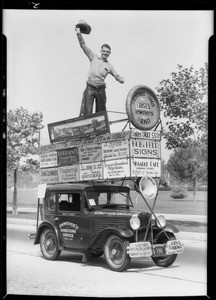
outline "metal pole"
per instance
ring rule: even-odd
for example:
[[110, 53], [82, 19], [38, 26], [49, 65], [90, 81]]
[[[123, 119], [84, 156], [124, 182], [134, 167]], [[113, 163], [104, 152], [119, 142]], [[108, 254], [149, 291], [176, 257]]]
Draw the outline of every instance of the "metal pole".
[[[40, 202], [40, 198], [38, 198], [37, 213], [37, 218], [36, 229], [36, 233], [38, 229], [39, 218], [39, 214]], [[39, 127], [38, 142], [38, 151], [40, 157], [40, 135], [41, 137], [40, 133], [40, 129]], [[39, 178], [40, 176], [40, 162], [39, 164]]]

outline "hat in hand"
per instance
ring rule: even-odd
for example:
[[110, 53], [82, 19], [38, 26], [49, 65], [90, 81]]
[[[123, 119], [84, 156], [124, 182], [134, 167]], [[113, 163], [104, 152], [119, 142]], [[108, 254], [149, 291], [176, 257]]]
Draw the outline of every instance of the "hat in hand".
[[77, 27], [81, 28], [80, 29], [80, 32], [84, 34], [89, 34], [91, 32], [91, 28], [90, 25], [86, 24], [88, 23], [83, 20], [80, 20], [76, 26]]

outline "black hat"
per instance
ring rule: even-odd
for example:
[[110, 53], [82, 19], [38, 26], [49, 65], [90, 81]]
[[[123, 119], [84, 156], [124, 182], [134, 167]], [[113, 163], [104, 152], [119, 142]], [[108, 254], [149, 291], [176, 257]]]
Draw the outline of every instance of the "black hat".
[[81, 28], [80, 29], [80, 32], [84, 34], [89, 34], [91, 32], [91, 28], [90, 25], [86, 24], [88, 23], [83, 20], [80, 20], [76, 26], [77, 27]]

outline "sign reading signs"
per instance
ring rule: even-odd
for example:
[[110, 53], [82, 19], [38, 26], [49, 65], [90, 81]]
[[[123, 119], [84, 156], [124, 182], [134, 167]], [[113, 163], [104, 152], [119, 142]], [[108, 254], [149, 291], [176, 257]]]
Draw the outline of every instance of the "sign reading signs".
[[160, 158], [160, 142], [158, 141], [153, 140], [135, 139], [131, 139], [131, 144], [130, 142], [131, 148], [131, 156], [134, 157], [140, 157], [145, 158], [143, 157], [156, 158]]
[[139, 85], [131, 89], [127, 96], [126, 103], [126, 111], [129, 119], [133, 125], [137, 128], [141, 130], [149, 130], [153, 128], [158, 123], [160, 116], [160, 108], [159, 103], [157, 97], [153, 91], [149, 88], [147, 86]]

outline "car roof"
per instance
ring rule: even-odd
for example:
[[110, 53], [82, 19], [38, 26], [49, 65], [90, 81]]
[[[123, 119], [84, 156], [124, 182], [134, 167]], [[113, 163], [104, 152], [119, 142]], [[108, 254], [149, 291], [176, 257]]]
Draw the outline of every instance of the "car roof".
[[52, 185], [47, 187], [47, 191], [55, 191], [62, 190], [66, 191], [77, 190], [83, 190], [89, 187], [104, 187], [118, 188], [122, 187], [122, 189], [129, 189], [128, 187], [116, 185], [108, 183], [100, 183], [94, 182], [96, 183], [65, 183]]

